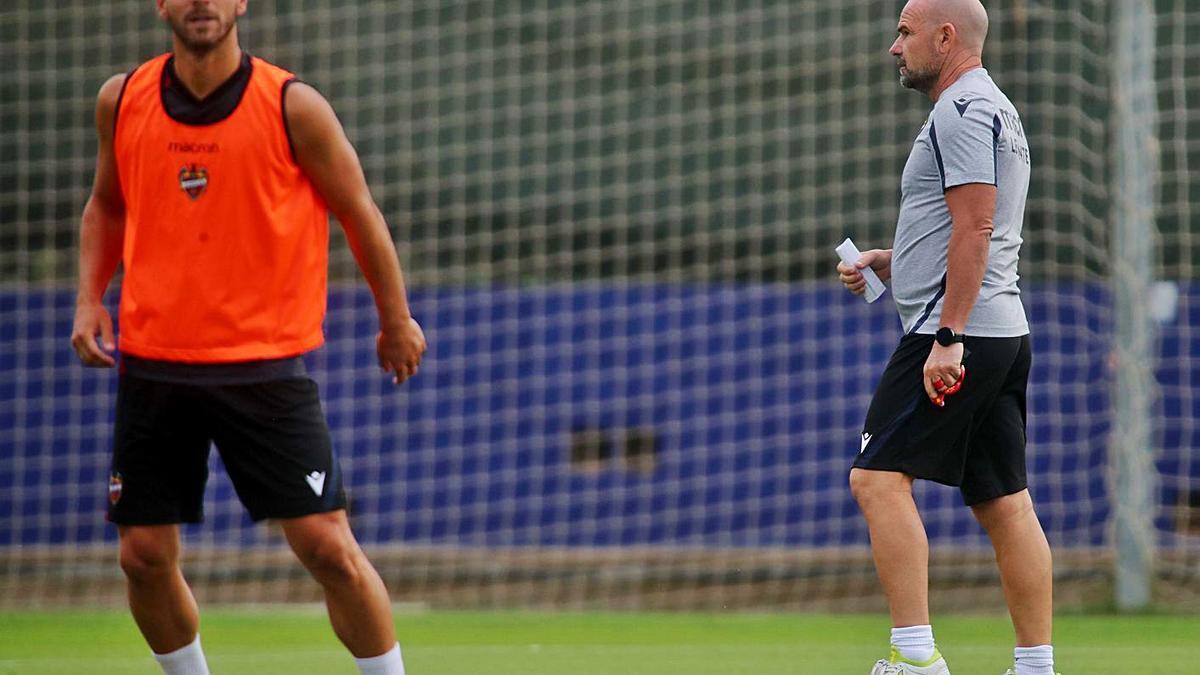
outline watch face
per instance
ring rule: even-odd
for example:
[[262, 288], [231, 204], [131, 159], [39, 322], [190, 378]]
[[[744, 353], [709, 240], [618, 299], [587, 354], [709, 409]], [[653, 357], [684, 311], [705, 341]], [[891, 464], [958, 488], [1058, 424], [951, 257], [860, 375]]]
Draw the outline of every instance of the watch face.
[[953, 344], [955, 335], [952, 329], [948, 327], [942, 327], [937, 331], [935, 336], [938, 343], [943, 346], [949, 346]]

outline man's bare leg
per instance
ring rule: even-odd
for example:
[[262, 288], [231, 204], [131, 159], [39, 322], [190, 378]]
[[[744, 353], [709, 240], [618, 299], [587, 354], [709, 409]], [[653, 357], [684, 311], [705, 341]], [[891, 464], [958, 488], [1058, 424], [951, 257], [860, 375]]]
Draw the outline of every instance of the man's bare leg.
[[360, 548], [351, 531], [345, 512], [340, 510], [280, 521], [287, 540], [301, 561], [325, 591], [326, 604], [334, 632], [353, 655], [360, 658], [377, 657], [397, 645], [389, 598], [383, 582]]
[[1051, 550], [1035, 513], [1028, 489], [995, 499], [971, 507], [975, 516], [987, 532], [993, 544], [1004, 592], [1014, 627], [1018, 648], [1051, 644], [1053, 602], [1052, 597], [1053, 580]]
[[120, 565], [127, 579], [129, 605], [135, 621], [148, 644], [155, 653], [162, 654], [174, 651], [191, 643], [198, 633], [199, 615], [197, 604], [179, 566], [180, 548], [179, 529], [177, 525], [157, 525], [153, 526], [119, 526], [120, 546]]
[[902, 473], [854, 468], [850, 473], [851, 490], [867, 521], [875, 566], [889, 606], [893, 627], [929, 625], [928, 592], [928, 544], [926, 534], [912, 495], [913, 478]]

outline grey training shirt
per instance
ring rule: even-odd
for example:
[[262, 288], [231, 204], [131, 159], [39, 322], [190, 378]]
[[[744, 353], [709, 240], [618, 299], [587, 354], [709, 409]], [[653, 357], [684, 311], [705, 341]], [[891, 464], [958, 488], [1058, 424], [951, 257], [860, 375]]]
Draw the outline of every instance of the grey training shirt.
[[944, 193], [947, 188], [970, 183], [985, 183], [997, 186], [997, 200], [988, 263], [979, 295], [964, 332], [968, 335], [986, 337], [1013, 337], [1028, 334], [1028, 324], [1019, 294], [1017, 269], [1023, 218], [1030, 174], [1030, 153], [1018, 113], [982, 67], [966, 73], [942, 93], [916, 139], [903, 171], [900, 209], [893, 248], [892, 289], [905, 333], [932, 334], [938, 330], [946, 281], [947, 253], [952, 224]]

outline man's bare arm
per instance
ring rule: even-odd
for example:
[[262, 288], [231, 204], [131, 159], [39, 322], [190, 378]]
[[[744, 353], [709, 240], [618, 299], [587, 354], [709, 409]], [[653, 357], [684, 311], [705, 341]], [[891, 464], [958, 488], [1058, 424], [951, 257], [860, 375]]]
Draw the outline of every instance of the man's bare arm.
[[971, 311], [978, 298], [987, 266], [992, 234], [997, 191], [995, 185], [972, 183], [949, 188], [944, 194], [952, 219], [952, 229], [947, 252], [947, 275], [946, 290], [941, 317], [941, 326], [951, 327], [957, 334], [964, 331]]
[[348, 243], [374, 295], [381, 326], [377, 347], [382, 368], [395, 373], [397, 383], [414, 374], [425, 348], [425, 340], [409, 309], [403, 276], [395, 248], [383, 216], [370, 194], [359, 159], [330, 105], [315, 89], [298, 81], [286, 89], [285, 111], [297, 162], [316, 187], [345, 231]]
[[[84, 208], [80, 235], [79, 280], [75, 318], [71, 342], [81, 361], [86, 365], [96, 367], [110, 367], [116, 364], [111, 353], [115, 348], [112, 320], [101, 300], [121, 260], [125, 221], [125, 206], [120, 187], [113, 145], [117, 101], [126, 77], [123, 73], [112, 77], [102, 85], [97, 98], [95, 122], [99, 142], [95, 175], [91, 194]], [[100, 344], [95, 340], [98, 333], [101, 337]]]
[[[973, 183], [952, 187], [944, 193], [952, 219], [952, 230], [948, 246], [946, 284], [940, 326], [950, 328], [956, 333], [964, 333], [971, 310], [978, 298], [987, 266], [992, 233], [997, 189], [993, 185]], [[944, 346], [934, 342], [923, 370], [924, 387], [928, 396], [940, 405], [944, 395], [956, 392], [955, 385], [965, 372], [962, 363], [964, 347], [961, 343]]]

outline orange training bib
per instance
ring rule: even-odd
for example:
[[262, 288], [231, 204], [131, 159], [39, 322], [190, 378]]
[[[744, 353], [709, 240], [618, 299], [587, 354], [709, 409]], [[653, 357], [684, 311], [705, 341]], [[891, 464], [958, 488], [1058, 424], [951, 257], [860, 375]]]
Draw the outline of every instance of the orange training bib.
[[[198, 363], [243, 361], [287, 357], [307, 352], [323, 343], [322, 323], [325, 311], [328, 238], [327, 206], [293, 158], [283, 114], [283, 90], [295, 76], [258, 58], [245, 57], [242, 67], [251, 69], [234, 109], [220, 120], [184, 123], [168, 114], [165, 89], [171, 78], [168, 53], [141, 65], [127, 79], [117, 106], [114, 149], [126, 210], [123, 258], [125, 272], [120, 301], [120, 350], [144, 358]], [[234, 95], [232, 79], [212, 95]]]

